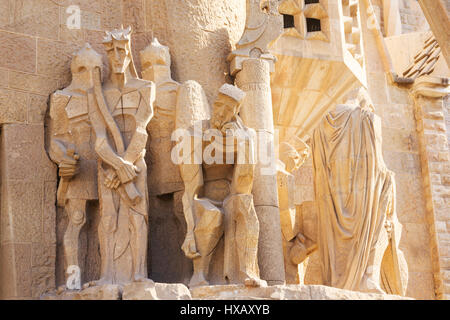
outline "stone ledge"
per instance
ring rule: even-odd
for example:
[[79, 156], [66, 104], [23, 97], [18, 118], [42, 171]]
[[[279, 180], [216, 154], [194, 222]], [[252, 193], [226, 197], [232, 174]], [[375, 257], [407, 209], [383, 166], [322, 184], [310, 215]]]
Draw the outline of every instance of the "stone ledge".
[[248, 288], [242, 285], [225, 285], [221, 286], [207, 286], [194, 288], [190, 290], [194, 300], [249, 300], [309, 300], [412, 300], [414, 299], [399, 296], [384, 294], [365, 293], [340, 289], [318, 285], [283, 285], [254, 288]]
[[107, 285], [91, 287], [77, 291], [64, 291], [61, 293], [51, 293], [40, 298], [43, 300], [192, 300], [308, 300], [413, 300], [413, 299], [394, 295], [367, 293], [358, 292], [317, 285], [283, 285], [254, 288], [249, 288], [242, 285], [222, 285], [198, 287], [190, 290], [183, 284], [175, 284], [155, 283], [152, 281], [145, 281], [143, 282], [136, 282], [122, 286], [116, 285]]
[[120, 285], [109, 285], [95, 286], [80, 290], [67, 290], [60, 292], [49, 293], [41, 297], [41, 300], [191, 300], [191, 295], [188, 288], [182, 284], [176, 284], [156, 283], [150, 280], [146, 281], [130, 283], [122, 286]]

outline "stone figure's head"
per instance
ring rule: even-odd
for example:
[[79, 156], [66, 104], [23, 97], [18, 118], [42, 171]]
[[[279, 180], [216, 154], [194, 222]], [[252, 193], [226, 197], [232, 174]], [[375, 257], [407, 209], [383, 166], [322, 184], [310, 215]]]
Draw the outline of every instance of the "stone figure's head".
[[74, 54], [71, 64], [72, 82], [69, 87], [73, 90], [79, 90], [86, 91], [94, 86], [93, 71], [96, 67], [101, 69], [102, 65], [102, 56], [93, 49], [89, 43], [86, 43], [81, 49]]
[[309, 154], [310, 149], [307, 144], [300, 140], [299, 141], [299, 145], [298, 149], [286, 142], [280, 143], [279, 156], [280, 160], [285, 164], [285, 170], [290, 173], [298, 169], [305, 161]]
[[358, 94], [357, 99], [361, 108], [364, 109], [370, 110], [371, 112], [375, 112], [375, 110], [373, 102], [370, 96], [368, 90], [362, 87], [361, 87], [358, 92]]
[[145, 79], [154, 81], [157, 76], [158, 72], [170, 73], [171, 59], [169, 48], [159, 43], [158, 39], [154, 38], [151, 43], [142, 51], [140, 53], [141, 62], [143, 71], [142, 70], [143, 78]]
[[367, 90], [363, 87], [359, 87], [351, 91], [345, 96], [345, 100], [344, 100], [346, 105], [354, 105], [359, 106], [363, 109], [365, 109], [374, 112], [375, 110], [374, 105], [370, 96]]
[[239, 112], [241, 104], [245, 96], [244, 92], [235, 86], [227, 84], [225, 84], [220, 88], [218, 96], [216, 100], [213, 105], [213, 113], [211, 121], [212, 126], [217, 129], [221, 129], [223, 125], [231, 121]]
[[111, 72], [116, 74], [125, 73], [130, 70], [132, 76], [137, 77], [137, 74], [135, 69], [131, 52], [131, 27], [124, 29], [118, 29], [111, 31], [106, 31], [106, 36], [103, 41], [106, 50]]

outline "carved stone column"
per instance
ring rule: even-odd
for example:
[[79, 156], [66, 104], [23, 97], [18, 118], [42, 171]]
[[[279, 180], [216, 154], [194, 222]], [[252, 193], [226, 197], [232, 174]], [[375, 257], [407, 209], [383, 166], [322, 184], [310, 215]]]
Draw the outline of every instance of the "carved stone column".
[[258, 162], [256, 166], [253, 187], [254, 202], [260, 225], [260, 232], [258, 254], [259, 266], [262, 279], [266, 280], [272, 285], [284, 283], [285, 279], [279, 208], [278, 203], [277, 178], [275, 167], [274, 138], [274, 132], [272, 102], [270, 84], [270, 61], [258, 58], [249, 58], [242, 62], [242, 69], [236, 76], [236, 85], [247, 93], [240, 114], [245, 124], [257, 132], [258, 144]]
[[271, 1], [247, 0], [247, 10], [246, 27], [240, 40], [236, 45], [236, 50], [229, 55], [231, 74], [236, 77], [236, 85], [246, 93], [241, 109], [240, 115], [245, 125], [255, 130], [257, 134], [257, 156], [258, 160], [255, 170], [253, 190], [254, 203], [260, 226], [258, 253], [258, 260], [261, 279], [266, 280], [269, 285], [285, 284], [284, 264], [278, 198], [276, 164], [274, 148], [274, 127], [270, 75], [274, 70], [275, 57], [268, 51], [268, 45], [282, 33], [283, 20], [278, 11], [278, 1]]
[[449, 266], [449, 246], [447, 229], [450, 218], [448, 207], [448, 195], [450, 191], [450, 183], [448, 179], [450, 171], [450, 156], [447, 138], [443, 106], [443, 98], [449, 94], [448, 78], [422, 77], [416, 80], [412, 90], [415, 106], [415, 116], [417, 123], [417, 129], [419, 137], [420, 156], [425, 197], [427, 210], [426, 215], [430, 233], [435, 290], [436, 299], [449, 299], [450, 295]]

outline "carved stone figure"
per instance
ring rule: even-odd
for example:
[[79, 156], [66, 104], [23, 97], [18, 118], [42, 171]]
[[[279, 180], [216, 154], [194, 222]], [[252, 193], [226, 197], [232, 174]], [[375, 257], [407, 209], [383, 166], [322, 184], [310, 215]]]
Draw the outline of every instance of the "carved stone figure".
[[255, 166], [253, 195], [254, 199], [254, 204], [261, 230], [258, 247], [258, 258], [261, 275], [270, 285], [281, 285], [285, 283], [285, 275], [278, 201], [277, 176], [275, 152], [275, 133], [272, 102], [271, 77], [276, 59], [269, 51], [269, 44], [282, 33], [283, 22], [282, 18], [277, 12], [278, 2], [273, 0], [246, 0], [247, 10], [246, 25], [242, 37], [236, 45], [236, 50], [232, 51], [228, 57], [231, 75], [235, 76], [235, 83], [237, 87], [244, 91], [246, 95], [241, 108], [240, 115], [243, 122], [246, 126], [255, 130], [258, 137], [258, 160]]
[[[224, 278], [231, 283], [244, 283], [248, 286], [264, 286], [266, 281], [260, 280], [257, 256], [259, 232], [259, 224], [253, 202], [252, 190], [254, 169], [253, 152], [252, 148], [254, 135], [251, 129], [245, 127], [238, 115], [244, 93], [236, 87], [225, 84], [221, 88], [213, 107], [213, 114], [210, 122], [204, 121], [191, 121], [194, 125], [189, 131], [191, 146], [183, 157], [180, 169], [185, 186], [185, 192], [183, 196], [183, 205], [187, 226], [187, 233], [182, 248], [188, 258], [193, 259], [194, 273], [190, 282], [190, 287], [208, 285], [208, 274], [212, 255], [223, 233], [225, 237]], [[196, 154], [199, 150], [205, 156], [209, 155], [215, 159], [207, 158], [195, 163]], [[202, 118], [194, 112], [190, 119], [184, 119], [176, 126], [181, 128], [193, 118]], [[197, 123], [203, 127], [199, 131], [196, 127]], [[203, 134], [209, 138], [203, 143]], [[182, 104], [183, 99], [177, 103]]]
[[148, 146], [149, 156], [152, 166], [149, 170], [150, 186], [154, 189], [149, 192], [158, 195], [183, 191], [183, 183], [180, 175], [178, 166], [171, 161], [170, 154], [173, 144], [171, 137], [172, 133], [175, 129], [177, 97], [181, 84], [175, 81], [171, 77], [171, 59], [169, 48], [160, 44], [155, 37], [152, 42], [144, 50], [140, 52], [141, 63], [143, 67], [142, 74], [142, 78], [154, 82], [156, 86], [156, 99], [154, 105], [154, 115], [147, 129], [151, 138], [151, 140]]
[[292, 173], [302, 165], [308, 157], [310, 153], [310, 149], [308, 145], [301, 140], [299, 140], [300, 145], [297, 150], [291, 144], [284, 142], [280, 144], [277, 177], [279, 201], [281, 230], [282, 231], [283, 247], [286, 283], [291, 284], [300, 284], [300, 277], [299, 264], [304, 261], [309, 254], [314, 250], [314, 243], [303, 234], [303, 224], [301, 212], [297, 212], [294, 202], [295, 188], [295, 178]]
[[321, 259], [322, 280], [325, 285], [355, 291], [383, 293], [382, 287], [389, 293], [404, 295], [407, 281], [407, 266], [398, 245], [400, 237], [401, 227], [396, 217], [395, 204], [395, 185], [394, 174], [386, 168], [382, 154], [381, 119], [373, 113], [373, 104], [365, 89], [359, 89], [356, 104], [339, 105], [326, 116], [313, 134], [312, 140], [315, 175], [315, 190], [318, 209], [318, 248]]
[[[192, 261], [186, 257], [181, 249], [186, 233], [186, 222], [183, 210], [182, 197], [184, 193], [184, 184], [181, 177], [179, 165], [172, 160], [171, 156], [172, 150], [175, 146], [172, 136], [176, 128], [176, 122], [178, 127], [187, 129], [192, 125], [194, 120], [205, 120], [210, 118], [210, 108], [204, 90], [197, 82], [190, 80], [181, 84], [173, 80], [171, 76], [171, 58], [169, 48], [161, 44], [156, 38], [140, 53], [142, 69], [142, 78], [155, 82], [156, 88], [156, 99], [154, 105], [154, 116], [147, 128], [149, 135], [147, 162], [152, 164], [148, 171], [148, 179], [150, 196], [173, 195], [173, 212], [177, 220], [177, 228], [171, 238], [179, 252], [176, 257], [171, 257], [177, 273], [178, 280], [188, 285], [192, 271]], [[170, 250], [170, 243], [163, 248]], [[160, 203], [157, 197], [155, 202]]]
[[102, 260], [101, 279], [93, 284], [118, 284], [147, 279], [148, 200], [147, 181], [147, 168], [144, 160], [147, 137], [146, 128], [153, 114], [153, 104], [155, 97], [155, 85], [151, 82], [138, 79], [132, 58], [130, 40], [131, 28], [107, 32], [104, 42], [109, 63], [110, 75], [102, 87], [100, 80], [100, 69], [94, 69], [94, 89], [88, 94], [89, 102], [89, 115], [96, 134], [95, 149], [99, 158], [98, 173], [98, 181], [101, 218], [99, 228], [100, 251]]
[[53, 93], [50, 100], [50, 119], [48, 132], [50, 136], [49, 145], [49, 156], [58, 165], [60, 180], [57, 195], [57, 204], [65, 209], [68, 219], [68, 225], [64, 235], [64, 247], [65, 269], [75, 266], [81, 269], [79, 258], [79, 237], [80, 231], [86, 221], [86, 201], [98, 201], [97, 182], [97, 163], [95, 149], [94, 132], [89, 117], [87, 91], [93, 87], [93, 70], [102, 66], [101, 56], [94, 51], [88, 43], [75, 54], [71, 63], [72, 83], [66, 88]]

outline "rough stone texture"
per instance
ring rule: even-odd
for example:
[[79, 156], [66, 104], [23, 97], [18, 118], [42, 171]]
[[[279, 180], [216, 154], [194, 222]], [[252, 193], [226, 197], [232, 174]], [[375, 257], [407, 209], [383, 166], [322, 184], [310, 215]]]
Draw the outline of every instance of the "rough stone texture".
[[133, 283], [124, 286], [122, 296], [122, 300], [191, 300], [191, 294], [189, 290], [185, 285], [181, 284], [176, 284], [156, 283], [148, 281], [149, 282]]
[[73, 291], [67, 291], [55, 292], [46, 294], [41, 297], [42, 300], [191, 300], [191, 294], [188, 288], [181, 284], [153, 283], [155, 282], [149, 280], [147, 281], [130, 283], [124, 286], [114, 285], [107, 285], [90, 287], [85, 289]]
[[429, 29], [429, 26], [425, 17], [420, 7], [418, 2], [414, 0], [404, 0], [400, 1], [399, 10], [401, 19], [402, 27], [402, 33], [407, 33], [424, 31]]
[[[0, 121], [2, 125], [1, 169], [0, 276], [0, 298], [32, 298], [54, 287], [55, 272], [58, 286], [64, 283], [61, 243], [61, 236], [66, 227], [61, 211], [56, 218], [55, 200], [56, 188], [56, 169], [46, 158], [43, 139], [32, 140], [42, 135], [47, 102], [50, 92], [70, 84], [69, 60], [72, 53], [88, 40], [98, 52], [103, 52], [101, 41], [104, 31], [130, 23], [140, 32], [133, 35], [134, 55], [148, 45], [153, 35], [172, 49], [173, 63], [173, 78], [178, 81], [195, 80], [204, 86], [211, 103], [223, 81], [231, 82], [225, 60], [244, 30], [245, 20], [245, 0], [149, 0], [133, 1], [111, 0], [1, 0], [0, 5]], [[400, 244], [410, 267], [409, 282], [407, 296], [423, 299], [435, 299], [434, 286], [440, 279], [434, 280], [436, 254], [430, 253], [436, 245], [430, 239], [435, 236], [440, 245], [439, 250], [443, 289], [449, 290], [449, 204], [448, 189], [450, 178], [449, 152], [444, 150], [428, 150], [430, 174], [428, 180], [422, 177], [420, 138], [416, 131], [413, 102], [408, 96], [409, 88], [390, 85], [371, 32], [366, 28], [366, 7], [361, 10], [364, 43], [369, 86], [377, 113], [382, 117], [386, 140], [394, 144], [385, 143], [384, 157], [388, 167], [396, 173], [397, 185], [397, 208], [400, 222], [405, 226]], [[151, 199], [150, 218], [149, 274], [157, 281], [188, 283], [193, 267], [180, 251], [184, 228], [179, 209], [179, 196], [170, 194]], [[87, 255], [87, 280], [97, 279], [99, 275], [98, 241], [96, 236], [98, 217], [88, 213], [89, 219], [81, 237], [83, 254]], [[450, 117], [441, 111], [429, 111], [429, 118], [423, 120], [424, 130], [432, 131], [423, 141], [443, 145], [444, 116], [447, 124], [447, 146], [450, 138]], [[417, 48], [423, 45], [423, 35], [411, 38], [385, 40], [397, 42], [398, 59], [391, 53], [395, 69], [401, 69], [411, 62]], [[308, 161], [296, 174], [296, 205], [314, 200], [311, 176], [311, 165]], [[422, 26], [422, 14], [418, 13], [416, 0], [405, 0], [400, 8], [405, 33]], [[71, 30], [67, 28], [67, 5], [79, 4], [83, 16], [81, 29]], [[320, 283], [317, 258], [314, 254], [307, 263], [305, 283]], [[423, 191], [431, 184], [436, 225], [427, 221], [427, 202], [430, 196]], [[32, 257], [33, 245], [42, 244], [52, 252]], [[382, 17], [382, 0], [372, 0], [378, 17]], [[23, 217], [40, 217], [26, 226], [18, 226]], [[28, 189], [29, 201], [18, 197], [22, 192], [21, 188]], [[20, 242], [13, 239], [29, 239], [28, 231], [39, 240]], [[56, 244], [55, 228], [59, 236], [55, 260], [52, 253]], [[21, 202], [8, 211], [8, 204], [17, 199]], [[9, 215], [14, 211], [28, 210], [16, 217]], [[94, 206], [87, 211], [95, 213], [99, 209]], [[166, 234], [175, 234], [169, 240]], [[56, 263], [56, 272], [51, 271]], [[443, 76], [449, 75], [444, 69]]]
[[[424, 230], [422, 234], [430, 233], [431, 241], [431, 254], [432, 262], [430, 266], [432, 268], [434, 277], [434, 290], [437, 298], [442, 299], [448, 299], [450, 294], [449, 288], [450, 284], [447, 271], [448, 266], [450, 242], [447, 241], [449, 216], [448, 205], [448, 196], [450, 193], [450, 188], [446, 179], [448, 172], [448, 166], [450, 162], [449, 155], [449, 146], [447, 138], [445, 119], [444, 117], [445, 109], [443, 99], [428, 96], [423, 92], [419, 88], [415, 96], [415, 114], [417, 121], [417, 130], [419, 137], [421, 166], [422, 168], [422, 176], [425, 186], [424, 191], [427, 213], [427, 220], [429, 228]], [[423, 250], [418, 250], [418, 252], [423, 252]], [[409, 242], [414, 243], [413, 239]], [[425, 85], [428, 85], [425, 80]], [[433, 87], [430, 81], [430, 86]]]
[[222, 286], [199, 287], [191, 290], [192, 296], [194, 300], [252, 300], [256, 299], [259, 300], [263, 299], [272, 300], [409, 300], [406, 298], [392, 295], [370, 294], [352, 291], [317, 285], [281, 285], [257, 288], [247, 288], [243, 286], [232, 285]]
[[122, 288], [117, 285], [105, 285], [101, 286], [91, 287], [81, 290], [77, 291], [64, 291], [60, 293], [53, 293], [46, 294], [41, 297], [42, 300], [120, 300], [122, 293]]
[[[52, 165], [43, 150], [44, 146], [43, 125], [4, 124], [2, 128], [1, 153], [1, 182], [2, 186], [0, 232], [1, 236], [1, 254], [4, 258], [0, 259], [2, 274], [2, 282], [10, 285], [0, 288], [0, 296], [6, 298], [36, 298], [48, 290], [54, 288], [55, 282], [54, 274], [56, 249], [55, 226], [52, 219], [47, 217], [54, 214], [50, 207], [55, 204], [55, 193], [49, 193], [56, 184], [56, 176]], [[34, 170], [35, 166], [41, 170]]]

